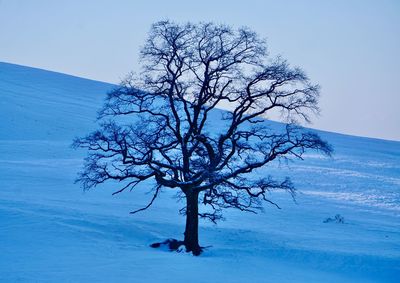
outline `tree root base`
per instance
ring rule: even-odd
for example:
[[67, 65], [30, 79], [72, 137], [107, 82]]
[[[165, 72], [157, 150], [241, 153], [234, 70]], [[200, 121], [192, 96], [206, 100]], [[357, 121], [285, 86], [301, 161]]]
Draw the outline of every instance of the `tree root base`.
[[186, 245], [184, 241], [182, 241], [174, 239], [168, 239], [164, 241], [151, 244], [150, 247], [155, 248], [166, 247], [171, 251], [181, 252], [185, 250], [187, 252], [192, 252], [193, 255], [198, 256], [202, 253], [204, 248], [202, 247], [194, 248], [190, 248]]

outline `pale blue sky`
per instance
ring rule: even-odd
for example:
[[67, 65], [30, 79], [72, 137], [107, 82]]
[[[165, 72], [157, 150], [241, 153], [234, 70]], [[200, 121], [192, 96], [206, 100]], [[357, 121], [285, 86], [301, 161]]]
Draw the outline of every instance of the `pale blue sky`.
[[246, 25], [268, 39], [270, 54], [280, 54], [292, 64], [300, 66], [308, 73], [312, 80], [322, 86], [321, 117], [315, 119], [312, 127], [349, 134], [390, 139], [400, 140], [400, 93], [398, 84], [400, 80], [400, 1], [368, 0], [318, 1], [253, 1], [249, 0], [237, 1], [187, 1], [147, 1], [33, 0], [0, 0], [0, 61], [37, 67], [115, 83], [131, 70], [137, 70], [137, 55], [152, 22], [166, 18], [178, 21], [211, 21], [238, 26]]

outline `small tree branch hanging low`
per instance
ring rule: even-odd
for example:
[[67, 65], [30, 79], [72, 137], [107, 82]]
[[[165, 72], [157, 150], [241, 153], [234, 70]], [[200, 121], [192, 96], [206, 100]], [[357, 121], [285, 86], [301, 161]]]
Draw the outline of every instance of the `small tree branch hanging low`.
[[[143, 182], [154, 185], [153, 196], [150, 203], [139, 211], [147, 209], [159, 195], [161, 188], [177, 188], [186, 200], [186, 226], [183, 243], [187, 251], [199, 256], [202, 250], [198, 241], [198, 217], [205, 217], [214, 222], [221, 218], [222, 208], [233, 208], [253, 213], [260, 209], [263, 201], [279, 206], [268, 199], [268, 192], [275, 190], [286, 190], [294, 197], [294, 187], [289, 178], [279, 181], [268, 175], [258, 179], [252, 172], [266, 166], [274, 160], [302, 157], [307, 150], [315, 150], [327, 155], [331, 155], [331, 147], [314, 133], [307, 131], [298, 125], [302, 121], [309, 122], [310, 115], [318, 112], [319, 87], [311, 83], [302, 69], [290, 67], [288, 63], [280, 58], [270, 59], [266, 51], [266, 43], [248, 28], [233, 29], [227, 26], [207, 23], [181, 25], [168, 21], [154, 23], [141, 53], [142, 71], [137, 77], [130, 76], [108, 94], [105, 105], [99, 114], [100, 129], [83, 138], [75, 140], [74, 145], [88, 149], [85, 166], [78, 179], [86, 190], [110, 180], [120, 181], [122, 185], [115, 193], [133, 189]], [[270, 128], [264, 118], [271, 113], [279, 113], [287, 126]], [[211, 208], [205, 212], [199, 212], [199, 202]], [[224, 107], [230, 111], [219, 111], [216, 107]]]

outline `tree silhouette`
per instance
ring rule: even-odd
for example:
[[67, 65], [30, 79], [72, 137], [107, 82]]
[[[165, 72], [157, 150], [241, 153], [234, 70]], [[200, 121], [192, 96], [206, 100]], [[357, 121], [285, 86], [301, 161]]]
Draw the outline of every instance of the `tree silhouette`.
[[[215, 222], [221, 218], [221, 209], [234, 208], [244, 211], [254, 211], [261, 209], [262, 201], [275, 204], [267, 198], [269, 192], [276, 189], [288, 191], [293, 197], [295, 191], [290, 179], [276, 180], [270, 176], [258, 177], [254, 174], [248, 174], [275, 160], [293, 158], [301, 158], [306, 150], [315, 150], [328, 155], [332, 152], [331, 147], [314, 133], [307, 131], [298, 125], [302, 121], [309, 122], [309, 116], [318, 112], [319, 87], [311, 83], [301, 68], [292, 68], [286, 61], [279, 58], [270, 59], [266, 51], [266, 43], [248, 28], [233, 29], [228, 26], [210, 23], [190, 24], [178, 24], [168, 21], [160, 21], [153, 25], [141, 53], [142, 71], [137, 77], [131, 75], [108, 94], [105, 104], [98, 117], [102, 121], [100, 129], [74, 142], [75, 146], [89, 149], [85, 166], [78, 179], [86, 190], [110, 180], [122, 181], [123, 185], [114, 194], [133, 188], [143, 182], [154, 185], [153, 197], [147, 206], [132, 213], [147, 209], [157, 197], [161, 188], [178, 188], [181, 196], [187, 200], [183, 213], [187, 216], [183, 242], [188, 252], [198, 255], [202, 252], [198, 238], [198, 218], [203, 217]], [[270, 128], [263, 118], [272, 113], [279, 113], [286, 126]], [[199, 202], [211, 208], [199, 213]], [[231, 111], [219, 110], [215, 107], [225, 107]]]

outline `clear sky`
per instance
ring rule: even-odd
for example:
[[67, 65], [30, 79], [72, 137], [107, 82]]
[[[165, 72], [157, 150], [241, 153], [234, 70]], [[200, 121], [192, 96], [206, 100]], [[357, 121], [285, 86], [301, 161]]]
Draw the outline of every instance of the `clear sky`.
[[400, 1], [379, 0], [371, 1], [365, 0], [265, 1], [239, 0], [222, 1], [212, 0], [184, 1], [160, 0], [134, 1], [112, 0], [106, 1], [92, 0], [0, 0], [0, 61], [32, 66], [99, 80], [116, 83], [130, 71], [138, 69], [138, 52], [152, 23], [161, 19], [169, 19], [177, 21], [211, 21], [238, 26], [248, 26], [267, 39], [271, 55], [280, 54], [292, 64], [302, 67], [313, 81], [322, 85], [321, 115], [311, 126], [315, 128], [350, 134], [388, 139], [400, 140]]

